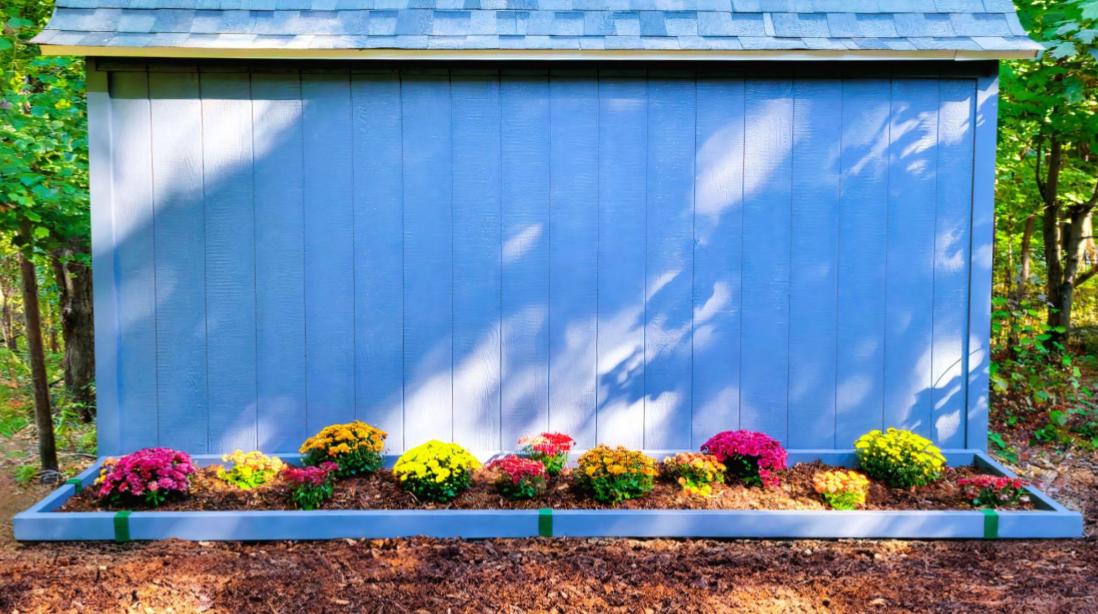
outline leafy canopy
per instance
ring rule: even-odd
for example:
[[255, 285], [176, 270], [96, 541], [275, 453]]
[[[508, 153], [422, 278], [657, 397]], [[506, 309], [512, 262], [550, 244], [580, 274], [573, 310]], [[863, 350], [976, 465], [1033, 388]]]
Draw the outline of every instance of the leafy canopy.
[[3, 29], [0, 39], [0, 200], [0, 232], [8, 235], [17, 247], [49, 249], [61, 244], [86, 244], [89, 231], [88, 195], [88, 156], [87, 151], [84, 64], [81, 58], [40, 56], [37, 46], [27, 42], [44, 24], [49, 15], [50, 3], [39, 0], [6, 0], [0, 13]]

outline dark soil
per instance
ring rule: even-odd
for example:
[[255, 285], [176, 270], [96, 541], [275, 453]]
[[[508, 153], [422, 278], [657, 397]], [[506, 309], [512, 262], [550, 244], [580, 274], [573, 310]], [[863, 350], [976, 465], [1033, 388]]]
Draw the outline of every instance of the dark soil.
[[[443, 504], [421, 502], [402, 489], [390, 472], [385, 469], [373, 475], [342, 480], [337, 483], [334, 497], [322, 509], [535, 509], [545, 507], [557, 509], [595, 508], [650, 509], [760, 509], [787, 510], [828, 509], [812, 488], [812, 475], [826, 467], [817, 463], [797, 465], [782, 473], [781, 488], [767, 489], [738, 485], [717, 485], [712, 496], [705, 498], [685, 494], [676, 484], [659, 479], [650, 495], [613, 506], [600, 504], [574, 486], [568, 470], [549, 484], [546, 494], [532, 500], [512, 501], [501, 497], [489, 482], [479, 478], [471, 488], [449, 503]], [[215, 468], [205, 467], [193, 478], [191, 494], [184, 499], [168, 502], [157, 509], [165, 511], [262, 510], [290, 508], [287, 488], [278, 482], [250, 491], [239, 490], [217, 479]], [[931, 485], [909, 489], [889, 488], [877, 482], [872, 482], [865, 509], [972, 509], [956, 484], [957, 478], [977, 473], [973, 468], [948, 468], [943, 479]], [[95, 511], [106, 509], [89, 490], [67, 502], [61, 511]]]

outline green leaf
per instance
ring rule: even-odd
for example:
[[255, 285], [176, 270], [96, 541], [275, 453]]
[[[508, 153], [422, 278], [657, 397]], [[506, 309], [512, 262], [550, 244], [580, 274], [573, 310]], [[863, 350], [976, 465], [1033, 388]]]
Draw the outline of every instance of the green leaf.
[[1048, 54], [1056, 60], [1063, 59], [1073, 55], [1076, 53], [1076, 47], [1074, 42], [1070, 41], [1052, 41], [1048, 50]]
[[1098, 2], [1087, 2], [1082, 4], [1082, 8], [1081, 15], [1083, 19], [1092, 20], [1098, 20]]

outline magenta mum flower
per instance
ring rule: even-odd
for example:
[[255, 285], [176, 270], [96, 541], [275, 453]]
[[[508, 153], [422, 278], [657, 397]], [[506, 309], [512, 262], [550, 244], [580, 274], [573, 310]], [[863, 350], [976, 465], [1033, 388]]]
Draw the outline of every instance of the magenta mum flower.
[[748, 484], [760, 484], [767, 487], [777, 487], [781, 482], [776, 472], [786, 469], [787, 453], [778, 441], [763, 433], [744, 430], [718, 432], [701, 446], [701, 451], [716, 456], [725, 466], [728, 477], [741, 479]]
[[105, 463], [96, 482], [98, 496], [117, 505], [125, 503], [128, 498], [143, 496], [146, 504], [156, 507], [173, 494], [185, 494], [189, 488], [189, 477], [196, 471], [187, 453], [165, 448], [147, 448]]

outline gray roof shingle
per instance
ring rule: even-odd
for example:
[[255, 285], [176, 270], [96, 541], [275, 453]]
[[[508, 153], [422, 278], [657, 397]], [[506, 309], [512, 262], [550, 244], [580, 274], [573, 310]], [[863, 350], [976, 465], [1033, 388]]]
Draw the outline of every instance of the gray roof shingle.
[[696, 51], [784, 50], [817, 51], [859, 50], [882, 51], [976, 51], [992, 56], [1034, 55], [1041, 47], [1027, 37], [1009, 0], [57, 0], [55, 14], [36, 41], [44, 45], [96, 47], [108, 55], [111, 48], [136, 47], [214, 48], [254, 50], [295, 49], [628, 50]]

